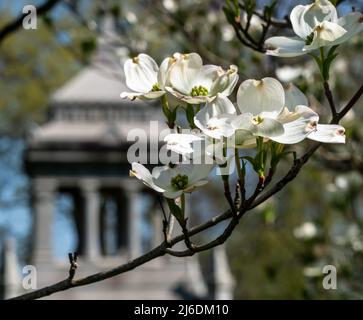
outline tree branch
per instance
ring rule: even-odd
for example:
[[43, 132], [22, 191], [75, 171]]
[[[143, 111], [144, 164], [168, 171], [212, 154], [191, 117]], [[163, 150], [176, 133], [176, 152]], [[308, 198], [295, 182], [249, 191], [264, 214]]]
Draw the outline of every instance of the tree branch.
[[[253, 195], [246, 201], [247, 205], [242, 205], [238, 216], [233, 215], [231, 209], [217, 216], [198, 226], [192, 228], [186, 233], [190, 237], [212, 227], [225, 220], [232, 218], [232, 220], [221, 235], [211, 242], [193, 249], [193, 251], [202, 251], [207, 250], [224, 242], [230, 235], [244, 213], [256, 207], [271, 197], [283, 188], [298, 175], [301, 169], [319, 147], [322, 143], [314, 143], [303, 156], [295, 160], [293, 165], [286, 175], [279, 181], [273, 185], [270, 189], [260, 196], [258, 196], [263, 189], [262, 186], [258, 184]], [[67, 279], [47, 287], [42, 288], [26, 294], [13, 298], [13, 300], [28, 300], [41, 298], [57, 292], [63, 291], [72, 288], [86, 285], [104, 280], [131, 270], [152, 260], [163, 255], [168, 254], [175, 256], [182, 256], [195, 254], [189, 250], [178, 252], [173, 251], [167, 248], [185, 240], [185, 234], [181, 234], [170, 240], [169, 244], [165, 242], [155, 248], [147, 253], [125, 264], [116, 267], [107, 271], [94, 274], [78, 280]], [[344, 116], [355, 104], [363, 94], [363, 86], [361, 86], [354, 96], [331, 123], [338, 123]]]
[[347, 104], [339, 113], [339, 120], [343, 118], [356, 103], [363, 94], [363, 84], [357, 91], [351, 99]]
[[325, 94], [328, 100], [331, 111], [333, 121], [336, 121], [337, 119], [337, 115], [338, 115], [335, 104], [334, 99], [332, 93], [330, 89], [329, 83], [326, 81], [325, 80], [323, 84], [324, 88]]
[[[3, 27], [1, 28], [0, 33], [0, 43], [8, 36], [12, 33], [14, 32], [22, 26], [23, 20], [26, 15], [27, 17], [27, 14], [21, 14], [16, 18], [12, 21], [8, 23]], [[37, 16], [40, 16], [46, 13], [52, 9], [55, 5], [61, 1], [62, 0], [48, 0], [41, 5], [37, 7], [36, 6]]]

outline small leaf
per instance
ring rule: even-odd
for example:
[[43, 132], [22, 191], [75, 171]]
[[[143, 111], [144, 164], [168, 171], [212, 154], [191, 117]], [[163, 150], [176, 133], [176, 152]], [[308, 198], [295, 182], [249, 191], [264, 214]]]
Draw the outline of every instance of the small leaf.
[[186, 108], [186, 116], [190, 126], [192, 129], [195, 128], [194, 119], [194, 109], [193, 105], [189, 104], [188, 104]]
[[175, 200], [171, 199], [166, 199], [167, 201], [168, 206], [170, 211], [176, 218], [179, 222], [185, 221], [184, 220], [183, 213], [181, 209], [175, 202]]

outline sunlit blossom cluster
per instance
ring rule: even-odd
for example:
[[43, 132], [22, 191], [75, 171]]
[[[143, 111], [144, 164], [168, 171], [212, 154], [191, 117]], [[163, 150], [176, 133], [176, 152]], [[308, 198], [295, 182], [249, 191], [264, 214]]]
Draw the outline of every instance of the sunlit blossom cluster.
[[[204, 64], [201, 57], [196, 53], [175, 53], [163, 60], [160, 66], [146, 53], [125, 61], [124, 68], [127, 86], [132, 92], [123, 92], [120, 97], [132, 99], [159, 99], [169, 126], [174, 132], [167, 136], [164, 140], [169, 150], [179, 154], [184, 158], [191, 159], [202, 152], [212, 159], [212, 163], [171, 164], [154, 168], [151, 172], [141, 164], [133, 162], [131, 174], [141, 180], [149, 187], [162, 194], [167, 198], [174, 199], [206, 183], [206, 179], [214, 166], [220, 166], [232, 159], [238, 162], [237, 168], [245, 161], [238, 154], [238, 148], [256, 148], [256, 153], [266, 152], [266, 144], [285, 145], [295, 144], [307, 139], [328, 143], [345, 143], [345, 128], [336, 124], [319, 124], [319, 114], [310, 107], [308, 99], [300, 89], [292, 84], [283, 84], [271, 77], [259, 79], [248, 79], [241, 82], [236, 91], [236, 101], [232, 101], [231, 96], [237, 86], [239, 78], [237, 66], [232, 65], [227, 69], [216, 65]], [[288, 57], [300, 55], [325, 47], [337, 46], [358, 32], [363, 29], [362, 14], [355, 12], [338, 19], [335, 7], [328, 0], [317, 0], [313, 4], [304, 6], [300, 5], [294, 8], [291, 13], [291, 20], [294, 31], [298, 37], [291, 38], [283, 37], [274, 37], [267, 40], [267, 54]], [[176, 113], [175, 108], [184, 110], [189, 123], [189, 132], [182, 134], [175, 124]], [[264, 175], [263, 167], [255, 158], [254, 166], [260, 177]], [[195, 144], [205, 142], [204, 150], [194, 148]]]

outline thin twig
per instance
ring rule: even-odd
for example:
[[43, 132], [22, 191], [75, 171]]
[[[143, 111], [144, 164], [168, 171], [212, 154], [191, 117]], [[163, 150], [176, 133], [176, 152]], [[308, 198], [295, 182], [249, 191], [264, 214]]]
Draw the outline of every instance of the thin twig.
[[76, 270], [78, 266], [77, 262], [78, 254], [77, 252], [72, 253], [74, 254], [70, 253], [68, 254], [70, 265], [68, 281], [72, 281], [75, 275], [76, 271]]
[[332, 93], [330, 89], [329, 83], [326, 81], [324, 81], [323, 86], [324, 84], [324, 88], [325, 94], [329, 103], [329, 104], [331, 111], [333, 121], [336, 121], [337, 117], [337, 112], [334, 100]]
[[356, 103], [363, 94], [363, 84], [357, 91], [351, 99], [347, 104], [339, 113], [339, 119], [342, 119]]
[[[298, 175], [301, 169], [319, 147], [322, 143], [314, 143], [303, 156], [294, 160], [294, 164], [286, 175], [265, 193], [260, 196], [259, 195], [263, 188], [259, 185], [261, 182], [257, 185], [254, 193], [246, 202], [248, 206], [242, 206], [240, 210], [241, 214], [237, 216], [233, 215], [231, 209], [225, 212], [196, 227], [190, 229], [187, 234], [190, 237], [212, 227], [225, 220], [232, 218], [232, 220], [221, 235], [211, 242], [203, 246], [199, 246], [197, 250], [203, 251], [213, 247], [222, 243], [228, 238], [244, 213], [254, 208], [271, 197], [283, 188]], [[165, 241], [163, 243], [147, 253], [127, 263], [107, 271], [94, 274], [78, 280], [71, 280], [67, 279], [50, 286], [36, 290], [30, 293], [13, 298], [14, 299], [37, 299], [60, 291], [101, 281], [126, 272], [131, 270], [149, 261], [166, 254], [182, 256], [183, 252], [174, 252], [167, 247]], [[331, 123], [338, 123], [341, 119], [354, 105], [363, 93], [363, 85], [343, 109]], [[182, 234], [171, 239], [170, 242], [171, 246], [185, 239], [185, 235]], [[188, 250], [184, 252], [190, 255], [195, 253]]]

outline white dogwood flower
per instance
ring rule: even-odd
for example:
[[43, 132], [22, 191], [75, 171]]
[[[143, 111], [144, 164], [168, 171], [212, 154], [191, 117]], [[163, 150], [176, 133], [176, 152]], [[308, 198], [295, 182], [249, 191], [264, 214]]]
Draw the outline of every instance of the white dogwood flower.
[[237, 130], [242, 130], [244, 135], [253, 134], [251, 135], [267, 138], [283, 135], [284, 131], [283, 125], [277, 120], [278, 115], [282, 112], [285, 104], [285, 96], [284, 89], [280, 82], [273, 78], [265, 78], [261, 80], [248, 79], [244, 81], [240, 86], [237, 93], [237, 105], [241, 114], [235, 117], [231, 122], [232, 126]]
[[124, 65], [124, 69], [126, 80], [126, 85], [135, 92], [121, 92], [121, 98], [126, 98], [133, 99], [137, 98], [142, 99], [153, 99], [158, 98], [165, 94], [165, 90], [164, 90], [167, 72], [170, 65], [170, 58], [166, 58], [161, 65], [160, 70], [155, 60], [148, 55], [143, 53], [135, 57], [126, 61]]
[[290, 85], [285, 91], [280, 82], [272, 78], [265, 78], [259, 81], [255, 80], [247, 80], [241, 84], [237, 94], [237, 104], [241, 112], [231, 123], [236, 131], [234, 138], [236, 146], [245, 148], [256, 146], [252, 136], [258, 136], [284, 144], [295, 144], [307, 138], [327, 143], [344, 143], [344, 128], [340, 126], [330, 125], [318, 125], [319, 118], [318, 114], [308, 107], [308, 101], [306, 97], [297, 87]]
[[191, 53], [187, 54], [182, 54], [170, 70], [169, 75], [170, 86], [164, 88], [178, 99], [190, 104], [199, 104], [214, 100], [219, 92], [220, 93], [226, 96], [231, 94], [238, 80], [237, 67], [233, 65], [231, 65], [229, 70], [224, 70], [220, 67], [213, 65], [204, 65], [200, 56], [196, 53]]
[[223, 154], [223, 148], [224, 146], [223, 141], [212, 139], [202, 133], [196, 133], [194, 130], [189, 133], [172, 133], [167, 135], [164, 139], [166, 143], [166, 148], [182, 156], [184, 161], [185, 160], [189, 163], [191, 159], [194, 164], [198, 163], [209, 164], [218, 163], [216, 164], [224, 163], [226, 160]]
[[301, 55], [326, 46], [329, 47], [341, 44], [346, 41], [359, 32], [363, 30], [363, 13], [355, 12], [350, 13], [338, 19], [337, 11], [334, 5], [329, 0], [315, 0], [315, 2], [309, 5], [299, 5], [294, 8], [290, 15], [291, 23], [294, 31], [297, 36], [293, 37], [288, 37], [280, 36], [267, 39], [265, 43], [267, 49], [266, 54], [283, 57], [293, 57]]
[[[181, 155], [185, 158], [190, 158], [193, 153], [197, 150], [201, 148], [202, 141], [204, 141], [204, 137], [193, 133], [170, 133], [164, 138], [164, 142], [166, 142], [166, 146], [167, 150], [170, 150], [176, 153]], [[197, 144], [201, 145], [198, 148]]]
[[284, 135], [272, 138], [272, 140], [285, 144], [292, 144], [300, 142], [306, 138], [325, 143], [345, 143], [345, 128], [339, 125], [319, 124], [319, 115], [307, 106], [309, 105], [308, 100], [304, 94], [294, 85], [290, 84], [285, 91], [285, 106], [284, 111], [278, 116], [278, 120], [283, 123], [284, 129]]
[[216, 98], [211, 102], [207, 102], [204, 108], [198, 112], [194, 118], [194, 122], [197, 127], [207, 136], [214, 139], [220, 139], [224, 137], [230, 137], [235, 131], [231, 124], [231, 119], [230, 115], [236, 115], [236, 110], [234, 106], [230, 100], [226, 97], [219, 93], [218, 93]]
[[158, 167], [154, 168], [151, 173], [146, 167], [138, 163], [134, 162], [132, 164], [132, 170], [130, 171], [130, 175], [140, 179], [144, 184], [158, 192], [163, 194], [164, 197], [172, 199], [178, 198], [184, 193], [189, 193], [193, 191], [198, 187], [208, 183], [207, 178], [214, 165], [212, 164], [181, 164]]

